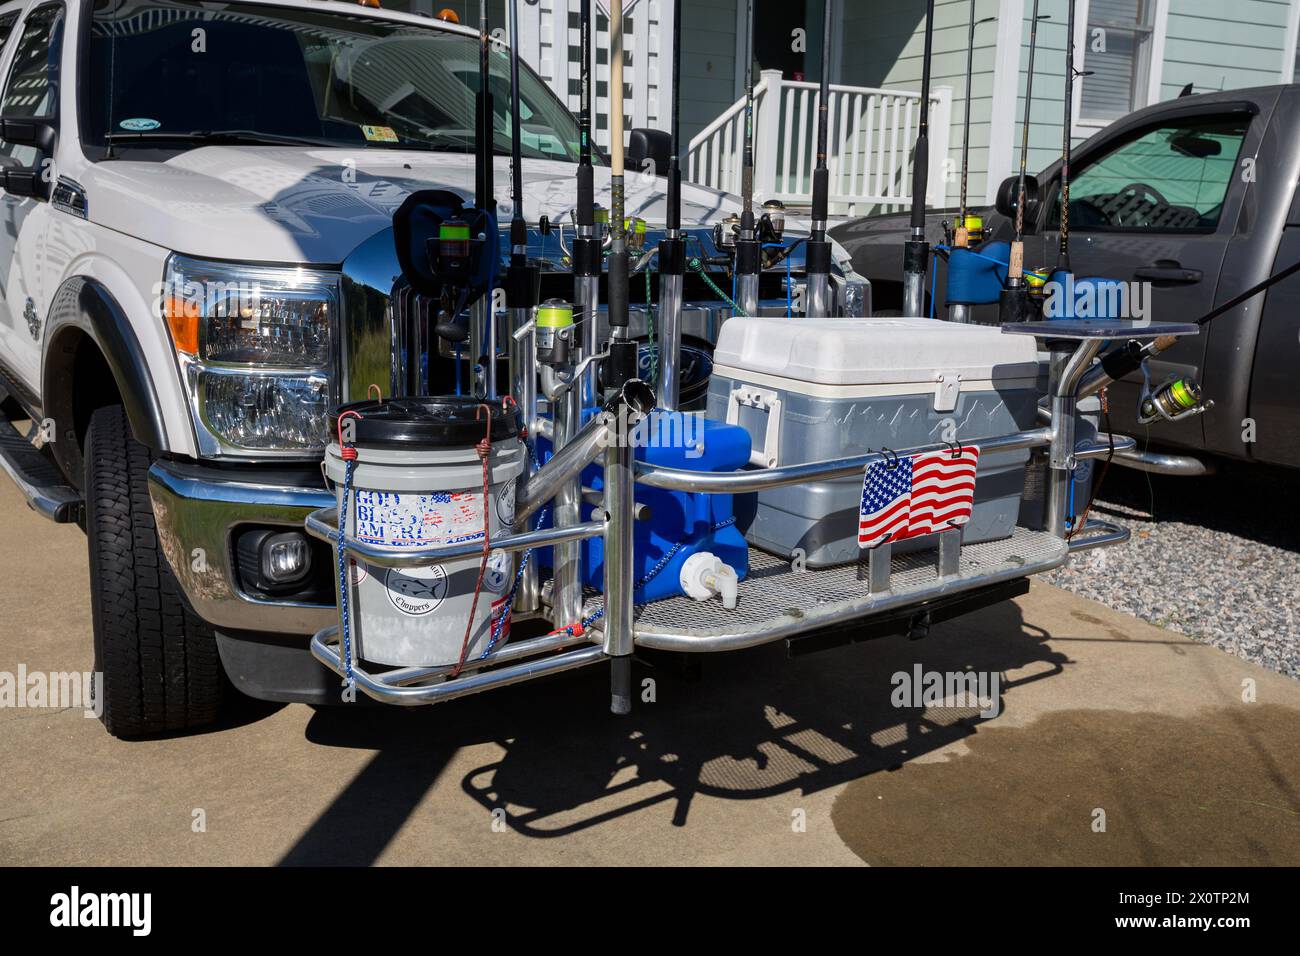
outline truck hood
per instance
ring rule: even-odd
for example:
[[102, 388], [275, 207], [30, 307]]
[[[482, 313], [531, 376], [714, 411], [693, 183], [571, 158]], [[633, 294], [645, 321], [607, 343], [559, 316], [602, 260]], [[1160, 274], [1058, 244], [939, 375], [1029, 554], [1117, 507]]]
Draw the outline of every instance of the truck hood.
[[[117, 160], [97, 163], [83, 178], [90, 220], [173, 251], [201, 257], [254, 262], [330, 265], [341, 263], [354, 248], [390, 224], [394, 212], [411, 192], [432, 188], [447, 189], [472, 201], [475, 177], [472, 158], [463, 154], [280, 147], [211, 146], [187, 151], [164, 162]], [[543, 215], [566, 223], [575, 200], [575, 165], [558, 161], [524, 160], [525, 218], [534, 223]], [[704, 187], [682, 184], [683, 226], [708, 225], [739, 208], [738, 198]], [[665, 179], [629, 171], [626, 180], [626, 210], [660, 225], [665, 217]], [[495, 158], [496, 192], [502, 221], [509, 218], [510, 169], [508, 156]], [[595, 168], [596, 196], [608, 195], [609, 168]]]

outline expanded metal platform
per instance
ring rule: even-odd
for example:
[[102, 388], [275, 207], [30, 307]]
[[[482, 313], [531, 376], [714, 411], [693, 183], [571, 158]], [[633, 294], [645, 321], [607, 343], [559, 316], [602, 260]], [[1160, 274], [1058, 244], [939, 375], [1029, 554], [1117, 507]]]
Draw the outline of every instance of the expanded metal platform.
[[[717, 599], [701, 602], [682, 596], [637, 607], [635, 619], [635, 638], [638, 646], [693, 652], [726, 651], [757, 645], [896, 608], [1047, 570], [1063, 564], [1069, 551], [1066, 542], [1052, 534], [1017, 528], [1009, 539], [962, 547], [955, 574], [940, 576], [938, 548], [892, 555], [888, 590], [870, 593], [867, 560], [855, 565], [796, 571], [789, 561], [751, 547], [749, 573], [739, 585], [737, 607], [727, 611]], [[584, 606], [584, 618], [601, 610], [601, 597], [591, 595]]]

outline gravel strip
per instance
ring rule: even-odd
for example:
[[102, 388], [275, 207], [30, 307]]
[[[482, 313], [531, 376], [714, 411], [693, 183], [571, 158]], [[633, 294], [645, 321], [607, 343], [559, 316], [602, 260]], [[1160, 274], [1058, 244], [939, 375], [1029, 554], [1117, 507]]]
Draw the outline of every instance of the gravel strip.
[[1222, 475], [1191, 479], [1151, 475], [1112, 465], [1092, 514], [1132, 528], [1130, 543], [1076, 554], [1067, 567], [1042, 576], [1043, 580], [1289, 676], [1300, 678], [1300, 522], [1284, 506], [1294, 500], [1297, 475], [1238, 467]]

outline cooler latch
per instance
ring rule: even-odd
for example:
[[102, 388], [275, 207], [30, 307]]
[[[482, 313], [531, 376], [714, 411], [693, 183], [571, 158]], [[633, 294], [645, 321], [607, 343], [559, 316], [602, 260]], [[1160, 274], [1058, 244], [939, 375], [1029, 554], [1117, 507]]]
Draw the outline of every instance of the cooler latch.
[[948, 372], [941, 372], [936, 375], [936, 384], [934, 398], [934, 412], [947, 412], [955, 410], [960, 392], [961, 377], [958, 373]]
[[732, 389], [728, 399], [726, 423], [739, 426], [739, 415], [741, 406], [750, 407], [766, 412], [768, 417], [762, 447], [751, 449], [750, 464], [765, 468], [777, 467], [781, 414], [781, 399], [778, 392], [745, 386]]

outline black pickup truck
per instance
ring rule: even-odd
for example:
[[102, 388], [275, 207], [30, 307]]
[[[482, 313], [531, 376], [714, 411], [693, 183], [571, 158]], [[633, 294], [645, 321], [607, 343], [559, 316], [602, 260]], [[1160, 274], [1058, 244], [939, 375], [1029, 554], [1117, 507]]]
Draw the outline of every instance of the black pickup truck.
[[[1300, 84], [1185, 96], [1132, 113], [1074, 148], [1069, 214], [1072, 266], [1076, 276], [1099, 276], [1142, 284], [1146, 319], [1191, 321], [1300, 259]], [[1300, 468], [1300, 277], [1297, 273], [1207, 324], [1200, 336], [1186, 338], [1150, 362], [1153, 386], [1176, 375], [1195, 375], [1214, 404], [1205, 414], [1174, 422], [1140, 427], [1136, 421], [1140, 376], [1114, 384], [1110, 390], [1114, 429], [1139, 438], [1139, 449], [1124, 457], [1124, 463], [1149, 470], [1185, 474], [1203, 473], [1215, 457]], [[856, 270], [871, 280], [877, 310], [901, 307], [902, 243], [908, 227], [906, 216], [888, 215], [848, 222], [831, 233], [851, 253]], [[1037, 175], [1037, 199], [1026, 203], [1025, 266], [1048, 269], [1055, 263], [1059, 238], [1060, 161]], [[995, 240], [1011, 238], [1010, 207], [981, 210]], [[935, 315], [946, 316], [944, 260], [936, 256]], [[931, 243], [943, 241], [943, 224], [955, 210], [930, 213], [927, 228]], [[997, 322], [997, 306], [975, 306], [973, 321]]]

